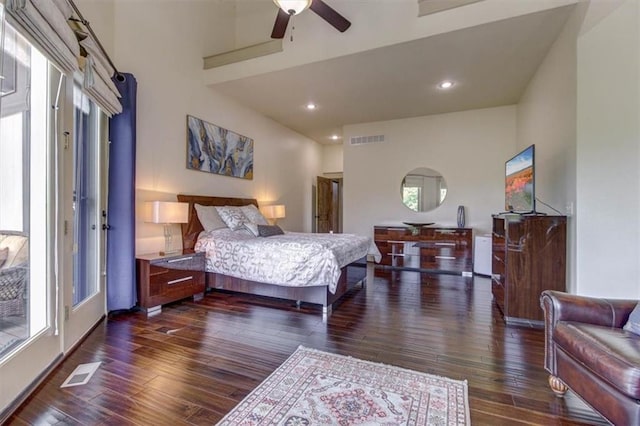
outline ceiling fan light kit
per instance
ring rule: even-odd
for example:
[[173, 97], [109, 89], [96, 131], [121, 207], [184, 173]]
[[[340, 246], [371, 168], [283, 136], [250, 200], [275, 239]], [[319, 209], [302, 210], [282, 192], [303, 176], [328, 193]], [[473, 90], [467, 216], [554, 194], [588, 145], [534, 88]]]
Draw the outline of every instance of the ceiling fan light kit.
[[306, 9], [312, 4], [312, 0], [273, 0], [276, 5], [285, 12], [290, 15], [296, 15], [300, 13]]
[[322, 0], [273, 0], [279, 9], [272, 32], [271, 37], [275, 39], [280, 39], [284, 38], [288, 23], [291, 17], [300, 13], [308, 8], [319, 16], [339, 31], [344, 32], [350, 27], [351, 23], [345, 18]]

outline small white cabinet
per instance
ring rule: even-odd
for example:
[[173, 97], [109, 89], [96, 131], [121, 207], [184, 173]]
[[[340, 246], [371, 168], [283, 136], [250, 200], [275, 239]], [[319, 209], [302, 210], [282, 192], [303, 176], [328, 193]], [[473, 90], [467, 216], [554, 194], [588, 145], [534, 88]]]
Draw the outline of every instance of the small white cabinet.
[[474, 273], [487, 276], [491, 276], [492, 272], [492, 239], [490, 235], [488, 236], [476, 236], [474, 246]]

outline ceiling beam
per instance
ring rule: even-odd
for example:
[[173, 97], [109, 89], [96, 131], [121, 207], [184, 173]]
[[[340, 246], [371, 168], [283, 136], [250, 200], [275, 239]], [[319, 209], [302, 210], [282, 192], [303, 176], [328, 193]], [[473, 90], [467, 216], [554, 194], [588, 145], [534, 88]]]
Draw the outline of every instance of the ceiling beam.
[[419, 11], [418, 16], [423, 16], [459, 7], [478, 2], [483, 0], [418, 0], [419, 6]]
[[204, 57], [204, 69], [206, 70], [259, 57], [264, 56], [283, 51], [283, 43], [281, 39], [276, 39], [250, 46], [210, 56]]

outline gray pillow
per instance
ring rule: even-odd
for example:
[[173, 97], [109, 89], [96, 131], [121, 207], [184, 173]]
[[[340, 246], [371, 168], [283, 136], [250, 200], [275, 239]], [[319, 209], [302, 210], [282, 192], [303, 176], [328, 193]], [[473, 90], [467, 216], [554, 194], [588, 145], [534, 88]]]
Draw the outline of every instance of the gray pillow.
[[221, 207], [216, 207], [216, 209], [221, 218], [228, 227], [233, 231], [238, 230], [242, 228], [244, 223], [249, 221], [240, 208], [236, 206], [225, 206]]
[[279, 226], [275, 225], [258, 225], [258, 232], [259, 236], [263, 237], [267, 237], [284, 234], [284, 232]]
[[631, 313], [626, 323], [623, 327], [624, 330], [640, 335], [640, 304], [639, 302]]
[[258, 225], [269, 225], [269, 223], [255, 205], [251, 204], [240, 207], [241, 210], [250, 222], [254, 223]]
[[259, 236], [258, 226], [260, 226], [255, 223], [251, 222], [245, 222], [243, 225], [245, 229], [249, 231], [252, 235], [257, 236], [255, 237]]
[[219, 229], [226, 228], [227, 226], [218, 213], [214, 206], [207, 206], [195, 204], [196, 213], [205, 231], [211, 231]]

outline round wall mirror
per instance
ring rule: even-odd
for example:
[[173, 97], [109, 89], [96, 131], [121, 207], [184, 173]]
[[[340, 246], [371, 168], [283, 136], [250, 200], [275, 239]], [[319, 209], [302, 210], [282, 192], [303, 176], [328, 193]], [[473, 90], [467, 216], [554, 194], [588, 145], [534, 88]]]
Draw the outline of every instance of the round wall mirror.
[[444, 177], [438, 172], [429, 168], [422, 167], [411, 170], [403, 179], [401, 185], [401, 192], [402, 202], [410, 209], [417, 212], [426, 212], [434, 209], [441, 205], [445, 198], [447, 193], [447, 186]]

